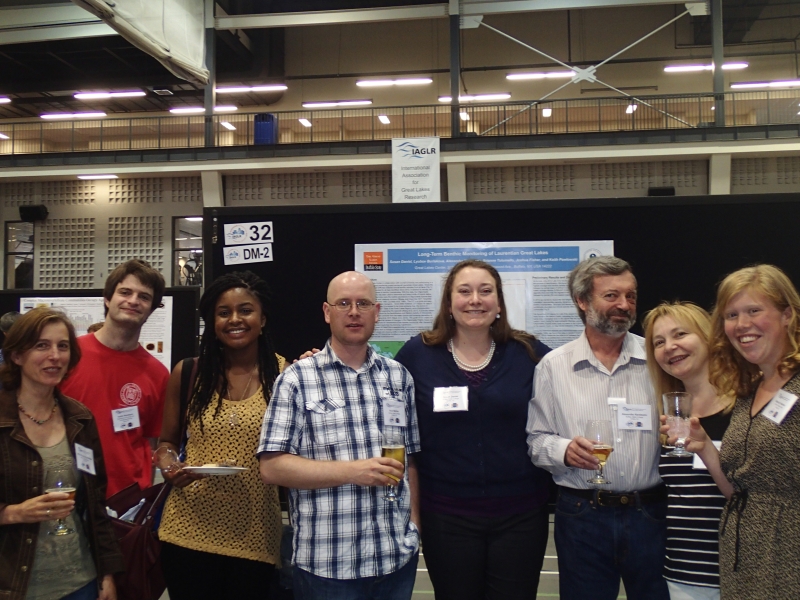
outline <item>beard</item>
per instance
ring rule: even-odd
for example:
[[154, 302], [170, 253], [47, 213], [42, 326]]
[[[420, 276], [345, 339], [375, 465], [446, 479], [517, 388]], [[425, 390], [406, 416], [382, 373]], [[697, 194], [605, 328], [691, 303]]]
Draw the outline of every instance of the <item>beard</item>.
[[[596, 310], [592, 304], [589, 304], [586, 313], [586, 323], [605, 335], [616, 337], [626, 334], [636, 321], [636, 315], [634, 311], [625, 311], [614, 309], [606, 313], [602, 313]], [[618, 321], [612, 320], [612, 317], [624, 317], [625, 321]]]

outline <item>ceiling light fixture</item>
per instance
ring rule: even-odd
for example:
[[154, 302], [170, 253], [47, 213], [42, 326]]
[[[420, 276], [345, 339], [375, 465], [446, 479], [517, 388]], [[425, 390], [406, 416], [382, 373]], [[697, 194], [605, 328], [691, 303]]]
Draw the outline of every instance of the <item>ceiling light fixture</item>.
[[86, 112], [84, 113], [53, 113], [41, 114], [39, 118], [46, 119], [70, 119], [74, 118], [78, 119], [85, 118], [96, 118], [103, 117], [107, 116], [105, 112]]
[[[664, 72], [670, 73], [693, 72], [709, 71], [713, 70], [713, 64], [697, 64], [695, 65], [676, 65], [664, 67]], [[749, 64], [745, 62], [737, 62], [733, 63], [724, 63], [722, 67], [723, 70], [740, 70], [748, 68]]]
[[80, 92], [73, 95], [75, 99], [83, 100], [106, 99], [129, 97], [142, 97], [146, 96], [146, 92], [139, 90], [131, 90], [133, 91], [111, 92]]
[[743, 82], [733, 83], [730, 85], [731, 89], [743, 89], [766, 88], [781, 88], [796, 87], [800, 86], [800, 80], [782, 80], [784, 81], [761, 82]]
[[299, 121], [304, 127], [311, 127], [312, 125], [310, 121], [309, 120], [304, 118], [300, 118]]
[[[169, 110], [170, 113], [177, 114], [195, 114], [204, 113], [205, 109], [204, 107], [181, 107], [179, 108], [173, 108]], [[214, 106], [214, 112], [230, 112], [237, 111], [238, 107], [234, 106], [225, 105], [221, 106]]]
[[[485, 101], [502, 100], [506, 100], [511, 98], [511, 93], [493, 93], [491, 94], [469, 95], [459, 96], [459, 102]], [[444, 103], [450, 103], [453, 99], [449, 96], [443, 96], [438, 98], [438, 101]]]
[[0, 104], [6, 104], [11, 102], [11, 99], [7, 97], [0, 97]]
[[196, 222], [200, 222], [204, 219], [203, 218], [202, 216], [198, 216], [196, 217], [186, 217], [185, 220], [187, 221]]
[[533, 80], [546, 79], [569, 78], [575, 77], [576, 73], [570, 70], [571, 71], [561, 71], [542, 73], [543, 72], [525, 73], [511, 73], [506, 75], [506, 80]]
[[116, 179], [119, 177], [114, 174], [100, 174], [96, 175], [78, 175], [77, 178], [83, 180], [107, 180]]
[[470, 120], [470, 116], [469, 115], [466, 111], [462, 111], [461, 113], [460, 111], [460, 117], [462, 121], [468, 121]]
[[386, 125], [390, 124], [390, 120], [388, 116], [386, 115], [378, 115], [378, 118], [381, 123]]
[[237, 128], [230, 123], [226, 121], [221, 121], [220, 124], [221, 125], [225, 128], [230, 131], [233, 131]]
[[553, 109], [551, 108], [543, 108], [542, 111], [542, 116], [545, 118], [550, 118], [552, 115]]
[[372, 105], [372, 100], [345, 100], [343, 101], [330, 101], [308, 102], [302, 104], [302, 107], [307, 108], [328, 108], [350, 106]]
[[359, 87], [384, 87], [395, 86], [420, 85], [429, 84], [433, 82], [432, 78], [409, 78], [405, 79], [385, 80], [365, 80], [357, 81], [356, 84]]
[[288, 89], [288, 86], [284, 84], [264, 84], [266, 85], [254, 86], [251, 87], [245, 86], [222, 88], [216, 88], [215, 92], [223, 94], [228, 93], [248, 93], [271, 92], [284, 91]]
[[10, 136], [6, 135], [7, 134], [0, 133], [0, 139], [6, 140], [10, 139]]
[[638, 108], [638, 104], [631, 104], [627, 106], [626, 110], [626, 114], [631, 114], [635, 112]]

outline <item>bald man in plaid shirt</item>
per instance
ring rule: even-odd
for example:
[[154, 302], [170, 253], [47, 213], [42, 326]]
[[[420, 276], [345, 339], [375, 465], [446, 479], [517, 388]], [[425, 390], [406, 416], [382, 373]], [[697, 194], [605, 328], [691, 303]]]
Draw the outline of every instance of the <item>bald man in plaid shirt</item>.
[[[412, 595], [419, 549], [417, 473], [412, 454], [420, 451], [413, 382], [407, 370], [397, 362], [378, 355], [368, 344], [381, 310], [371, 281], [361, 273], [346, 271], [331, 281], [323, 308], [326, 322], [330, 324], [331, 338], [322, 351], [287, 368], [276, 381], [265, 417], [258, 449], [262, 479], [267, 483], [288, 487], [291, 516], [295, 527], [293, 545], [293, 591], [299, 600], [363, 599], [408, 600]], [[407, 463], [381, 457], [381, 433], [390, 426], [403, 436]], [[385, 487], [396, 482], [397, 501], [384, 500]]]

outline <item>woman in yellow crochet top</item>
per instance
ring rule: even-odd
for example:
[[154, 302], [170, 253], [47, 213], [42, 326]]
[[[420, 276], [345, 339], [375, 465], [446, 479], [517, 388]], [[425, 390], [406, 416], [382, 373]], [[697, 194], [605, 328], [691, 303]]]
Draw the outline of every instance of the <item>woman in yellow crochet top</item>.
[[[167, 391], [160, 445], [177, 451], [185, 439], [185, 461], [161, 469], [166, 479], [174, 486], [167, 499], [159, 532], [162, 543], [162, 564], [171, 600], [233, 600], [264, 599], [274, 567], [278, 563], [282, 523], [277, 488], [262, 484], [255, 454], [263, 418], [275, 379], [286, 361], [275, 353], [268, 328], [267, 313], [269, 291], [266, 283], [250, 271], [222, 275], [210, 285], [200, 300], [200, 311], [205, 323], [191, 396], [185, 415], [181, 414], [181, 379], [184, 368], [191, 368], [191, 363], [180, 362], [173, 371]], [[224, 464], [249, 468], [236, 474], [207, 476], [188, 472], [183, 467]]]

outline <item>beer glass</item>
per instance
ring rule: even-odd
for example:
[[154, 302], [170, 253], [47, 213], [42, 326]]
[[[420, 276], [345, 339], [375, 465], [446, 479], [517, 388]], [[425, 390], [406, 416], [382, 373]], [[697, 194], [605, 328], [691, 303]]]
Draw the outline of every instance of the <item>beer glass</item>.
[[[403, 433], [400, 428], [388, 427], [382, 435], [382, 441], [381, 456], [391, 458], [397, 460], [405, 466], [405, 442]], [[388, 502], [395, 502], [399, 498], [396, 494], [395, 485], [386, 485], [386, 490], [383, 499]], [[399, 483], [399, 479], [393, 475], [385, 474], [389, 478], [393, 479]]]
[[675, 445], [675, 449], [667, 453], [666, 456], [675, 457], [681, 457], [690, 456], [693, 454], [685, 449], [685, 442], [690, 432], [690, 425], [689, 420], [691, 415], [692, 405], [692, 395], [687, 392], [667, 392], [662, 397], [664, 412], [669, 429], [668, 436], [678, 436]]
[[[72, 468], [54, 468], [47, 471], [45, 476], [44, 489], [45, 493], [67, 493], [70, 500], [74, 499], [76, 490], [75, 476]], [[75, 530], [68, 526], [63, 519], [58, 519], [55, 526], [47, 532], [50, 535], [62, 536], [75, 533]]]
[[604, 477], [604, 470], [607, 460], [613, 449], [613, 432], [610, 420], [589, 420], [586, 425], [585, 436], [593, 445], [593, 449], [592, 454], [600, 461], [599, 466], [599, 471], [591, 478], [586, 482], [599, 485], [612, 483]]

